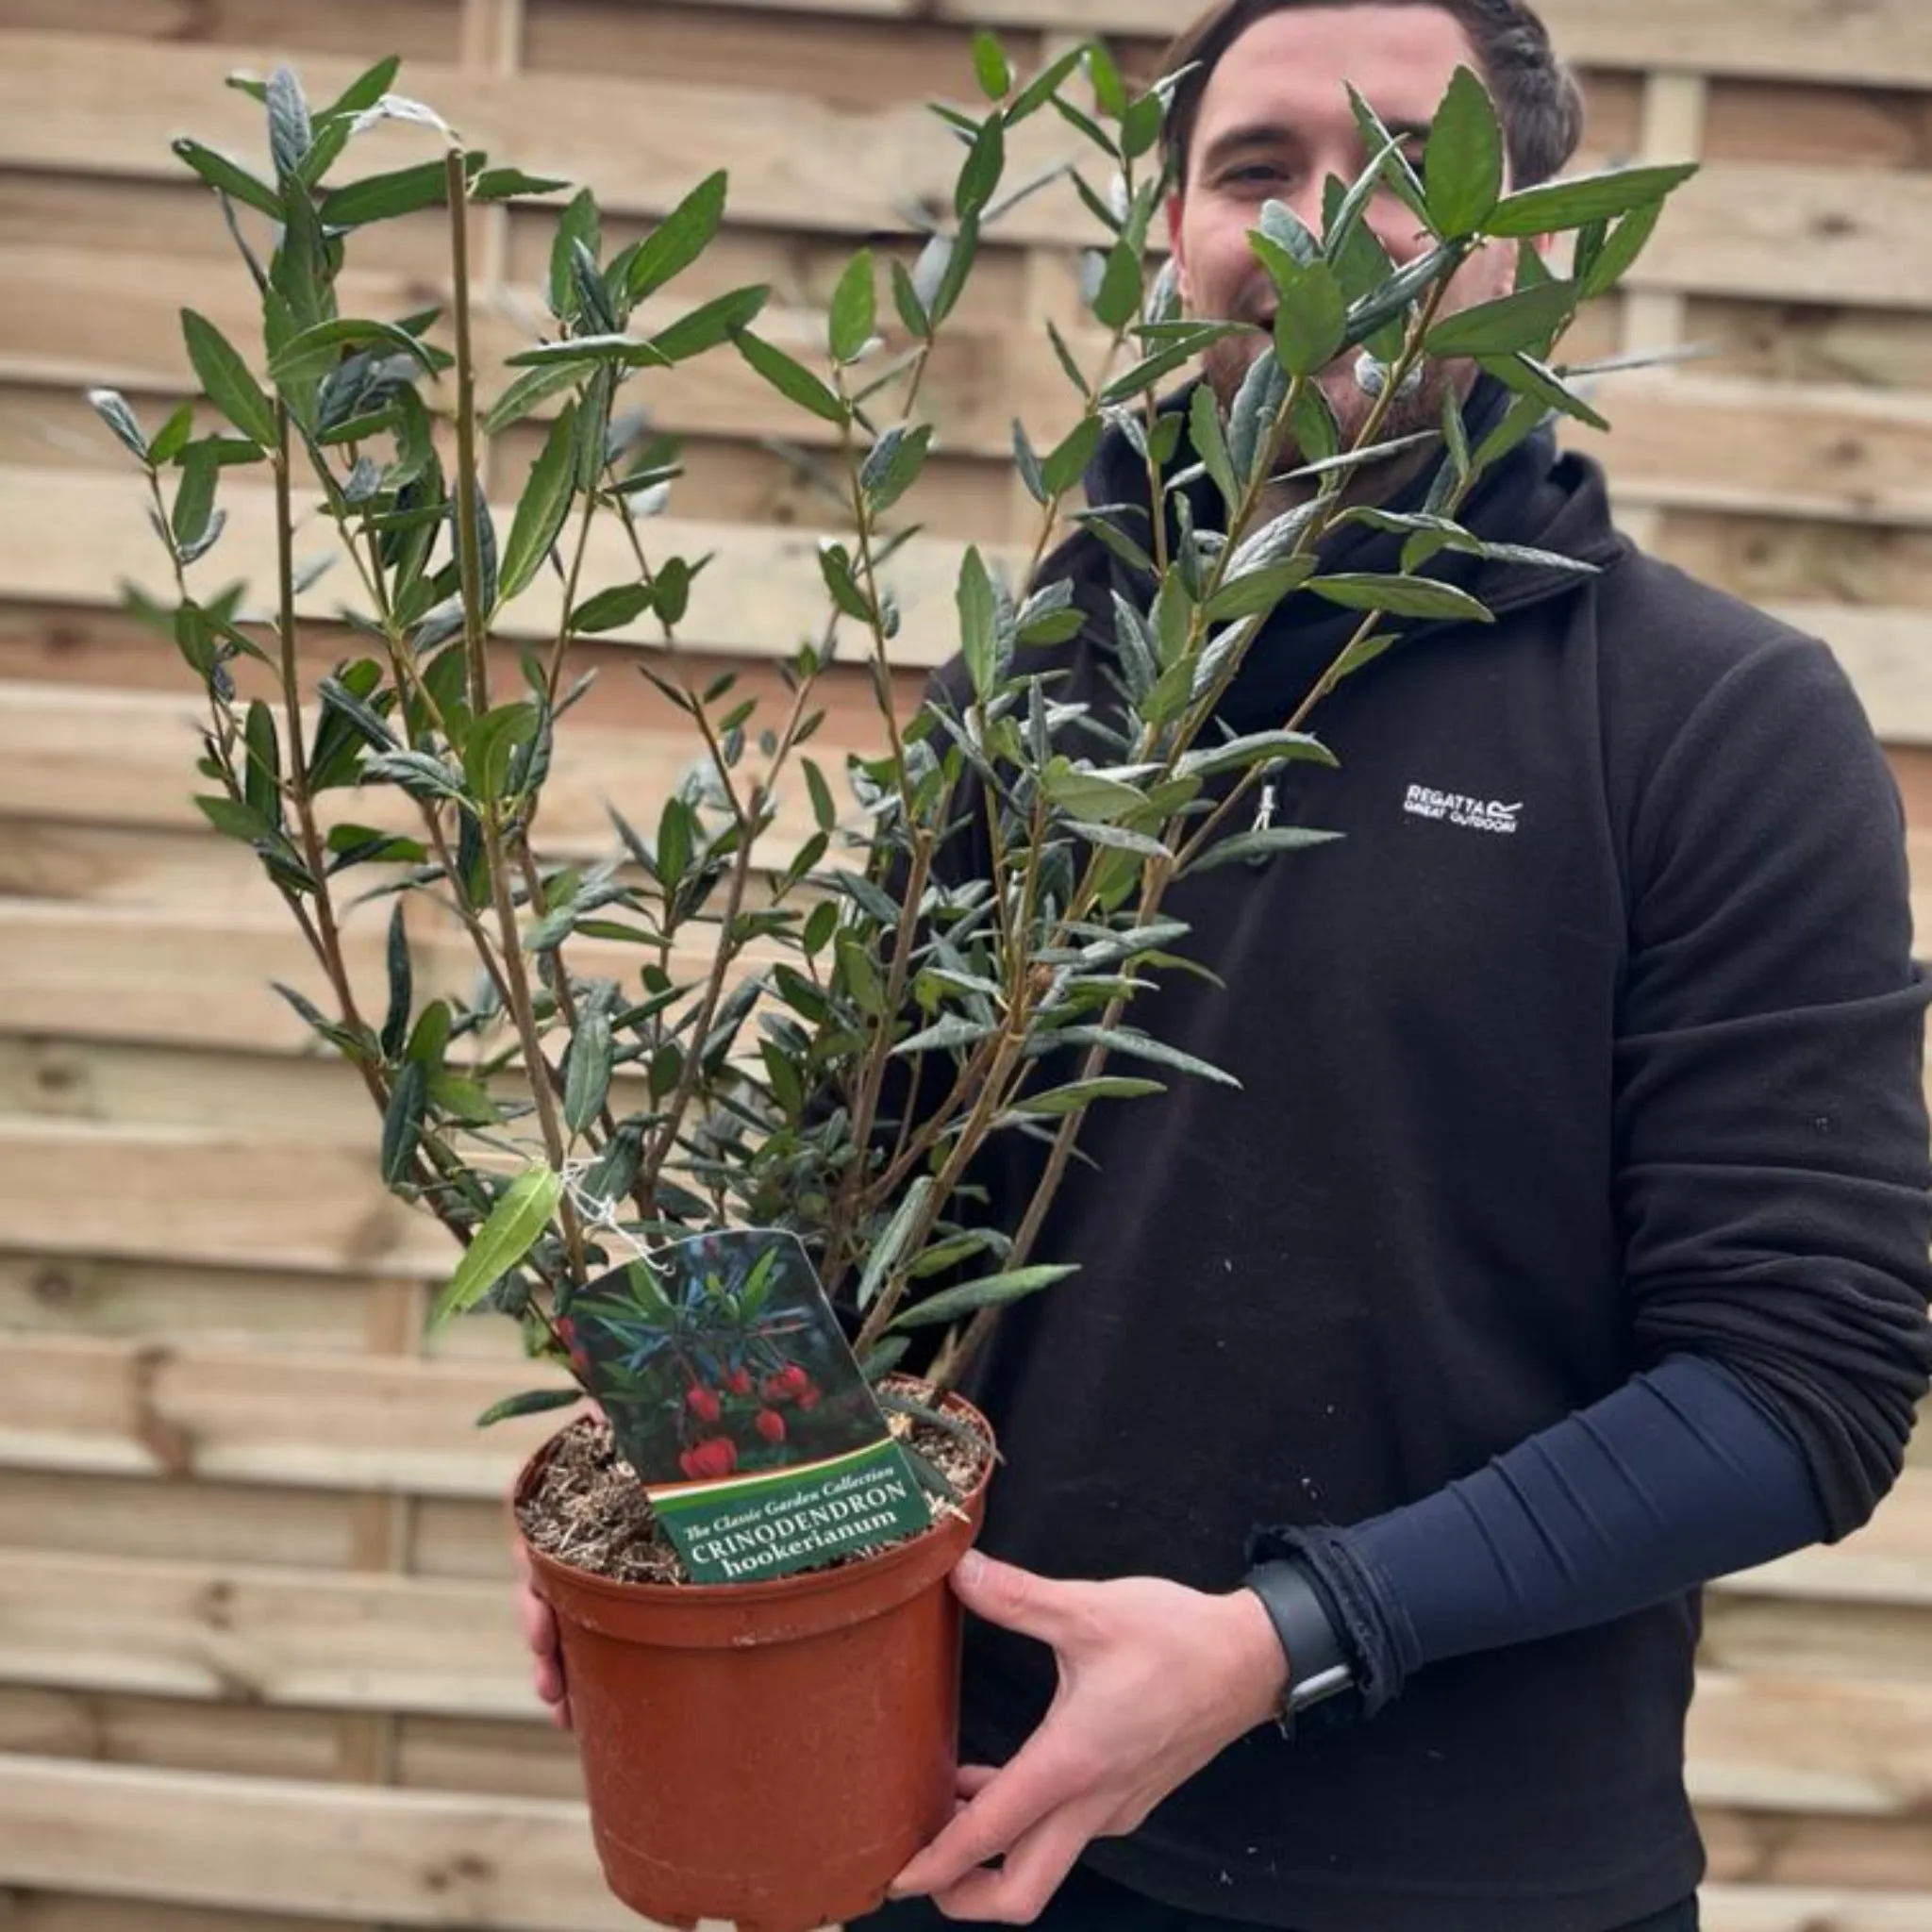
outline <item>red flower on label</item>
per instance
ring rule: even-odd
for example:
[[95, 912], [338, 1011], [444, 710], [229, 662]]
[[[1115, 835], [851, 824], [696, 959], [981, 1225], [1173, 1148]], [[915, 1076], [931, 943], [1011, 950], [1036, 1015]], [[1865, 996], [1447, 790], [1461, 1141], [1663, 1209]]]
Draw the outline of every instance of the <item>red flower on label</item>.
[[756, 1415], [754, 1425], [759, 1435], [766, 1441], [774, 1444], [784, 1441], [786, 1435], [786, 1426], [783, 1417], [772, 1408], [763, 1408]]
[[731, 1394], [741, 1397], [751, 1395], [753, 1389], [753, 1379], [748, 1370], [741, 1367], [726, 1376], [724, 1386]]
[[821, 1399], [821, 1392], [816, 1387], [808, 1386], [799, 1394], [798, 1404], [801, 1410], [808, 1412], [817, 1406]]
[[692, 1480], [715, 1479], [735, 1473], [738, 1460], [736, 1445], [726, 1437], [707, 1438], [679, 1456], [679, 1465], [685, 1474]]
[[693, 1385], [687, 1392], [686, 1401], [689, 1408], [704, 1422], [716, 1423], [720, 1418], [723, 1407], [715, 1391], [702, 1385]]

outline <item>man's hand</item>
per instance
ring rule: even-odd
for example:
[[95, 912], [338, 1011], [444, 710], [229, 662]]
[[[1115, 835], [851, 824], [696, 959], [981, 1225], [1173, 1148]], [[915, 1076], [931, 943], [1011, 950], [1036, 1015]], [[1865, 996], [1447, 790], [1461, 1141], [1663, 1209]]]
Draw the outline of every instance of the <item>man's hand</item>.
[[[961, 1807], [946, 1828], [894, 1880], [892, 1894], [929, 1893], [948, 1917], [1026, 1924], [1039, 1914], [1091, 1839], [1131, 1832], [1159, 1802], [1244, 1732], [1274, 1714], [1288, 1679], [1287, 1661], [1261, 1601], [1245, 1588], [1219, 1596], [1151, 1577], [1098, 1582], [1056, 1581], [970, 1553], [952, 1576], [956, 1591], [973, 1613], [1054, 1646], [1060, 1676], [1055, 1701], [1041, 1725], [1006, 1768], [961, 1767]], [[980, 1869], [1004, 1854], [999, 1871]]]
[[563, 1730], [571, 1727], [572, 1718], [554, 1612], [536, 1589], [525, 1545], [520, 1536], [513, 1541], [512, 1553], [519, 1577], [518, 1597], [519, 1619], [535, 1660], [534, 1682], [537, 1694], [550, 1708], [552, 1722]]

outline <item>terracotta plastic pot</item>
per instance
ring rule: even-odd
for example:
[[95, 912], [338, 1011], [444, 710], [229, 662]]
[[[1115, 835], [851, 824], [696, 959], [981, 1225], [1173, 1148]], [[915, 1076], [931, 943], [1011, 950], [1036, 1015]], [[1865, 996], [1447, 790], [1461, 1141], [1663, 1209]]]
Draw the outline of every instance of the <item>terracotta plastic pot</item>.
[[[965, 1501], [966, 1521], [946, 1517], [917, 1540], [843, 1567], [736, 1585], [648, 1585], [613, 1581], [529, 1551], [538, 1588], [556, 1612], [596, 1847], [609, 1889], [627, 1907], [664, 1924], [687, 1928], [702, 1918], [734, 1921], [742, 1932], [804, 1932], [876, 1908], [890, 1880], [951, 1817], [956, 1777], [961, 1614], [946, 1577], [979, 1530], [985, 1477]], [[556, 1438], [526, 1463], [513, 1491], [519, 1504], [539, 1487]], [[949, 1405], [982, 1427], [977, 1412], [954, 1397]]]

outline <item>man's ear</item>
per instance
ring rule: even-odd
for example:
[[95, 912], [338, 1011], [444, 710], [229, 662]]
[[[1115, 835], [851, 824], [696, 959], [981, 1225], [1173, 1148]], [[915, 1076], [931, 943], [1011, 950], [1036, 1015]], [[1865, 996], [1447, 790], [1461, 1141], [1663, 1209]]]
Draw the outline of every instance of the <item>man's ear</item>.
[[1183, 309], [1191, 309], [1193, 306], [1191, 280], [1182, 237], [1183, 227], [1184, 196], [1177, 188], [1166, 196], [1164, 210], [1171, 253], [1175, 266], [1176, 281]]

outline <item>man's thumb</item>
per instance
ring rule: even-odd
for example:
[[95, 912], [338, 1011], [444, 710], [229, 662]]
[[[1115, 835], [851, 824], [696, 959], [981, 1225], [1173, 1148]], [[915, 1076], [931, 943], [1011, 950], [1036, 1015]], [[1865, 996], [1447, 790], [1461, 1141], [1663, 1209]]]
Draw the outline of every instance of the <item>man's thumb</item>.
[[969, 1549], [952, 1574], [953, 1588], [968, 1609], [992, 1623], [1046, 1642], [1058, 1642], [1068, 1629], [1067, 1585]]

